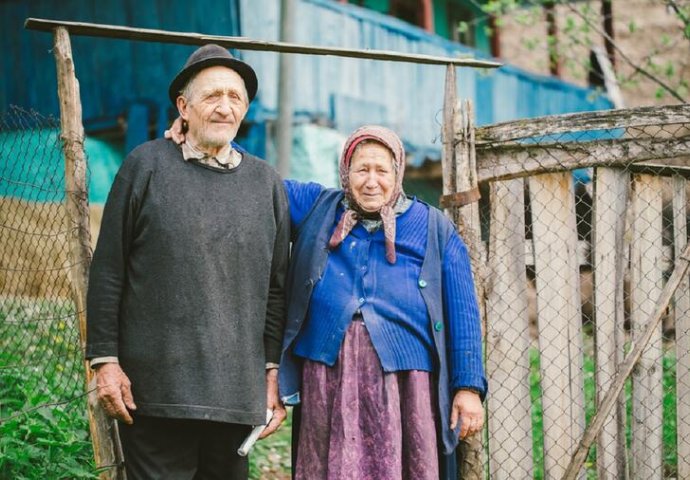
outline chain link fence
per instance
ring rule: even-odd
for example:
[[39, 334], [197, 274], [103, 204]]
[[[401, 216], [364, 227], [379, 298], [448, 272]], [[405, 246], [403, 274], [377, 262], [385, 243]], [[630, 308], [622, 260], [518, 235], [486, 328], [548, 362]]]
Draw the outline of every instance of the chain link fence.
[[[477, 175], [483, 188], [480, 206], [483, 244], [487, 246], [485, 272], [477, 276], [483, 284], [486, 319], [486, 366], [490, 384], [484, 445], [486, 468], [491, 479], [562, 478], [601, 400], [618, 377], [618, 368], [649, 322], [662, 289], [688, 240], [688, 181], [690, 174], [690, 112], [686, 108], [628, 111], [625, 117], [607, 118], [605, 113], [540, 119], [476, 128]], [[79, 335], [78, 310], [73, 300], [69, 238], [74, 228], [68, 217], [62, 144], [56, 120], [15, 108], [0, 120], [0, 478], [95, 478], [84, 397], [85, 381]], [[690, 294], [686, 279], [675, 295], [617, 403], [590, 451], [580, 478], [690, 478]]]
[[[482, 238], [488, 246], [486, 279], [486, 359], [489, 382], [487, 438], [485, 444], [490, 479], [563, 478], [598, 405], [618, 377], [618, 368], [652, 319], [661, 292], [687, 242], [688, 182], [690, 175], [690, 117], [687, 107], [678, 108], [550, 117], [478, 128], [476, 148], [478, 176], [483, 181]], [[689, 358], [690, 338], [690, 294], [686, 277], [653, 334], [605, 425], [600, 431], [578, 478], [619, 479], [690, 478]]]
[[73, 299], [69, 275], [71, 264], [69, 249], [70, 224], [65, 206], [65, 170], [58, 121], [16, 107], [0, 117], [0, 479], [32, 478], [95, 478], [86, 409], [84, 365], [79, 336], [78, 312]]

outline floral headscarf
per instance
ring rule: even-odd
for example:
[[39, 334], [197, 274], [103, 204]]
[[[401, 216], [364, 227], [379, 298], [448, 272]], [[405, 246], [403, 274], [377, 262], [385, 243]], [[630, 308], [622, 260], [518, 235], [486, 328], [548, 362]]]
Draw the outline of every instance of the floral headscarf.
[[402, 183], [405, 165], [405, 155], [402, 143], [398, 136], [393, 131], [381, 126], [370, 125], [361, 127], [353, 132], [344, 144], [343, 150], [340, 161], [339, 172], [341, 184], [345, 194], [347, 208], [340, 220], [329, 242], [329, 248], [334, 249], [344, 240], [354, 227], [363, 217], [364, 213], [357, 204], [351, 191], [349, 181], [349, 172], [351, 160], [356, 147], [363, 141], [368, 140], [379, 142], [390, 150], [393, 156], [395, 175], [395, 185], [391, 196], [388, 202], [384, 204], [378, 213], [383, 224], [386, 252], [386, 258], [390, 264], [394, 264], [396, 260], [395, 245], [396, 226], [395, 215], [395, 206], [402, 194]]

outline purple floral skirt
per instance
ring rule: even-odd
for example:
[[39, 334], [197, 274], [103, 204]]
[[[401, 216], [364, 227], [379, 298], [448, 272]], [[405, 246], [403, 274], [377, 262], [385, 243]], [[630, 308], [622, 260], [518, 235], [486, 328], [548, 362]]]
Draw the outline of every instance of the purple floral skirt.
[[430, 372], [418, 371], [384, 372], [363, 322], [354, 320], [349, 327], [335, 365], [331, 367], [319, 362], [305, 361], [303, 368], [302, 406], [295, 474], [297, 480], [439, 480], [434, 384]]

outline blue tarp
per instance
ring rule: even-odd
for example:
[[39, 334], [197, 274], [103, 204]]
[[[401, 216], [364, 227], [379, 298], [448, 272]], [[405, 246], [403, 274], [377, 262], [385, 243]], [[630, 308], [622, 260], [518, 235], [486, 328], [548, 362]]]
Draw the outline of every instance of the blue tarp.
[[[0, 197], [12, 197], [34, 202], [63, 202], [65, 198], [64, 164], [58, 130], [35, 129], [12, 132], [0, 132]], [[87, 175], [90, 201], [97, 204], [104, 203], [113, 180], [123, 158], [123, 151], [118, 146], [102, 140], [86, 137], [85, 142], [85, 149], [89, 167]]]

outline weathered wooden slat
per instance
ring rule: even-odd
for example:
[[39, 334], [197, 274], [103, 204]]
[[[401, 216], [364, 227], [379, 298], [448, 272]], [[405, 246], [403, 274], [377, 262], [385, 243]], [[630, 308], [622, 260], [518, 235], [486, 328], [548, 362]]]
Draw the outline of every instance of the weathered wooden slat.
[[690, 136], [685, 136], [671, 139], [655, 138], [635, 138], [617, 139], [588, 142], [571, 142], [544, 144], [514, 144], [497, 145], [477, 149], [478, 167], [478, 182], [512, 179], [546, 173], [600, 166], [617, 167], [625, 167], [633, 163], [654, 161], [677, 156], [689, 155], [690, 149]]
[[530, 177], [529, 182], [530, 200], [532, 216], [536, 282], [543, 409], [545, 478], [561, 478], [584, 430], [584, 405], [582, 367], [582, 345], [579, 282], [579, 269], [577, 263], [577, 237], [572, 176], [568, 172]]
[[690, 105], [683, 104], [671, 106], [608, 110], [529, 118], [495, 124], [478, 128], [476, 133], [476, 137], [478, 146], [484, 143], [493, 142], [504, 142], [517, 139], [571, 132], [614, 129], [621, 128], [640, 127], [652, 125], [690, 123]]
[[[84, 151], [84, 135], [79, 87], [75, 72], [69, 34], [65, 28], [61, 27], [54, 31], [54, 53], [56, 62], [61, 128], [61, 137], [65, 161], [65, 173], [66, 205], [69, 236], [70, 258], [69, 278], [78, 318], [81, 351], [84, 351], [86, 342], [86, 298], [88, 269], [91, 259], [88, 198], [86, 187], [86, 161]], [[90, 429], [96, 466], [119, 465], [119, 461], [110, 428], [113, 421], [106, 416], [102, 408], [89, 402], [87, 410], [90, 422]], [[120, 479], [124, 473], [120, 468], [105, 469], [101, 474], [102, 479]], [[91, 389], [92, 371], [85, 361], [85, 390]]]
[[[593, 207], [594, 228], [593, 233], [593, 260], [595, 284], [594, 299], [596, 322], [596, 364], [597, 406], [604, 393], [610, 389], [618, 366], [622, 362], [624, 354], [624, 269], [626, 259], [624, 241], [626, 211], [629, 195], [630, 175], [624, 170], [601, 168], [595, 171], [595, 193]], [[621, 473], [625, 471], [625, 420], [624, 399], [620, 398], [615, 412], [607, 421], [602, 429], [597, 441], [597, 478], [601, 480], [615, 480], [621, 477]]]
[[248, 50], [318, 55], [330, 55], [343, 57], [369, 59], [425, 64], [448, 65], [486, 68], [494, 68], [502, 65], [498, 62], [462, 57], [444, 57], [428, 55], [376, 50], [364, 50], [336, 47], [327, 47], [250, 39], [244, 37], [216, 36], [190, 32], [174, 32], [161, 30], [81, 22], [62, 21], [46, 19], [26, 18], [25, 28], [43, 31], [51, 31], [57, 27], [65, 27], [74, 35], [115, 38], [140, 41], [196, 45], [214, 43], [229, 48]]
[[[474, 122], [472, 106], [468, 99], [456, 105], [453, 125], [454, 137], [454, 149], [453, 156], [454, 160], [452, 177], [455, 181], [455, 191], [467, 191], [477, 187], [474, 136]], [[485, 325], [486, 313], [484, 297], [485, 258], [481, 236], [478, 204], [477, 202], [457, 208], [450, 209], [459, 233], [467, 246], [471, 262], [482, 325], [482, 332], [486, 332]], [[480, 480], [484, 477], [483, 444], [481, 432], [462, 439], [458, 448], [459, 456], [459, 478], [471, 480]]]
[[[456, 74], [455, 69], [449, 66], [446, 69], [444, 93], [442, 139], [443, 148], [441, 161], [442, 169], [442, 191], [445, 196], [455, 192], [455, 171], [454, 164], [455, 122], [457, 99]], [[451, 211], [446, 208], [445, 213], [450, 216]]]
[[[688, 278], [686, 275], [675, 294], [676, 367], [677, 437], [678, 479], [690, 479], [690, 290]], [[674, 247], [676, 262], [678, 260], [687, 241], [687, 221], [688, 207], [687, 188], [688, 184], [687, 180], [681, 177], [674, 177], [673, 182], [673, 207]]]
[[[562, 480], [574, 480], [583, 465], [590, 447], [596, 438], [623, 390], [626, 381], [647, 347], [650, 340], [655, 336], [661, 321], [672, 298], [680, 284], [687, 275], [690, 268], [690, 245], [689, 243], [677, 259], [674, 269], [667, 283], [661, 293], [656, 303], [653, 315], [649, 317], [643, 333], [634, 344], [632, 349], [621, 365], [611, 388], [606, 392], [598, 410], [588, 426], [577, 449], [570, 462]], [[636, 479], [651, 478], [663, 478], [659, 477], [632, 477]]]
[[[657, 300], [662, 290], [662, 271], [660, 265], [662, 254], [662, 179], [647, 175], [633, 175], [633, 231], [631, 255], [631, 288], [632, 300], [631, 319], [633, 340], [637, 341], [643, 334], [646, 319], [653, 315]], [[660, 324], [642, 354], [632, 376], [633, 385], [632, 412], [632, 462], [631, 466], [632, 478], [639, 479], [662, 478], [663, 473], [662, 450], [662, 398], [663, 394], [662, 373], [662, 333]]]
[[487, 399], [490, 416], [488, 420], [489, 464], [491, 479], [533, 478], [533, 469], [530, 386], [529, 347], [530, 343], [525, 258], [524, 180], [513, 180], [505, 182], [496, 182], [491, 185], [491, 231], [489, 258], [489, 269], [492, 273], [487, 290], [487, 323], [486, 366], [490, 394]]
[[[463, 123], [461, 107], [457, 102], [455, 68], [448, 66], [446, 72], [444, 99], [444, 123], [442, 128], [443, 148], [443, 193], [450, 193], [462, 188], [474, 175], [467, 172], [473, 165], [474, 150], [473, 135], [468, 135], [468, 131], [473, 129], [473, 122]], [[466, 244], [470, 255], [482, 320], [486, 319], [483, 296], [482, 276], [479, 272], [480, 265], [475, 260], [481, 256], [478, 251], [482, 246], [479, 235], [478, 209], [476, 222], [471, 211], [454, 208], [445, 209], [445, 214], [455, 222], [459, 232]], [[459, 478], [480, 480], [483, 476], [483, 449], [481, 433], [476, 433], [460, 441], [457, 451], [458, 469]], [[477, 226], [476, 236], [472, 229], [463, 228], [462, 225]]]
[[[455, 181], [455, 192], [466, 192], [478, 189], [476, 174], [476, 159], [474, 139], [474, 114], [472, 104], [468, 99], [458, 106], [458, 112], [456, 116], [455, 169], [454, 177]], [[481, 238], [481, 228], [478, 202], [473, 202], [455, 209], [454, 219], [460, 234], [468, 245], [475, 275], [478, 297], [481, 301], [483, 297], [482, 279], [484, 275], [486, 256]]]

